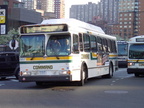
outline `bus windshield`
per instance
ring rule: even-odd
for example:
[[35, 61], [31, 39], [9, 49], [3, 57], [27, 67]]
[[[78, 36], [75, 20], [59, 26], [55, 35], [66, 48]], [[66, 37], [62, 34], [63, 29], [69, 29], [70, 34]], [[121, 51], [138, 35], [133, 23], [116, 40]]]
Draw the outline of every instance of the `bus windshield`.
[[45, 42], [45, 36], [43, 35], [22, 35], [20, 39], [20, 56], [23, 57], [29, 57], [40, 56], [44, 56], [45, 52], [44, 48], [45, 44], [44, 46]]
[[70, 53], [70, 35], [51, 35], [48, 41], [46, 48], [46, 55], [49, 56], [56, 56], [56, 55], [60, 56], [65, 55], [69, 55]]
[[121, 56], [126, 56], [127, 54], [127, 44], [118, 44], [118, 55]]
[[134, 59], [144, 59], [144, 44], [131, 44], [129, 50], [129, 58]]

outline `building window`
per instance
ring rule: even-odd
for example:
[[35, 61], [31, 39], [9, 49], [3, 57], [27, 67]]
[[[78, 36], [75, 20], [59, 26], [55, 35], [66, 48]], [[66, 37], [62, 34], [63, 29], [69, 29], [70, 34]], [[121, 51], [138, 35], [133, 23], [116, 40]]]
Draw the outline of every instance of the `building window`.
[[18, 7], [18, 4], [16, 3], [14, 3], [13, 7], [16, 8]]
[[127, 16], [127, 14], [124, 14], [124, 16]]
[[123, 14], [120, 14], [120, 16], [123, 16]]
[[129, 16], [132, 16], [131, 12], [130, 14], [129, 12]]
[[6, 0], [4, 0], [3, 3], [4, 5], [8, 5], [10, 3]]

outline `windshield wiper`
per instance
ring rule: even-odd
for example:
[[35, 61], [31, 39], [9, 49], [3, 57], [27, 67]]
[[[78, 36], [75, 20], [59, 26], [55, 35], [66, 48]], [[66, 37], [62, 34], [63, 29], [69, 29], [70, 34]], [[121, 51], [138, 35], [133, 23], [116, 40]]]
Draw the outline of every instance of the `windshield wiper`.
[[53, 55], [58, 59], [60, 59], [58, 55]]

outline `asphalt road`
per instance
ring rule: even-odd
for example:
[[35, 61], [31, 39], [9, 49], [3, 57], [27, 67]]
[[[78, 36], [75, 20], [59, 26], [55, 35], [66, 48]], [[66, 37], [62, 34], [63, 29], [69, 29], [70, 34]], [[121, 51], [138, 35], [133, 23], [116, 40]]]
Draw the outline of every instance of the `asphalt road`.
[[144, 106], [144, 78], [143, 76], [139, 77], [133, 77], [135, 76], [130, 74], [130, 75], [126, 73], [126, 69], [124, 68], [114, 73], [114, 77], [110, 79], [96, 78], [90, 79], [84, 86], [80, 87], [81, 86], [76, 86], [73, 84], [68, 83], [66, 84], [61, 83], [61, 84], [57, 83], [57, 84], [44, 85], [43, 87], [36, 86], [36, 84], [32, 82], [33, 83], [21, 83], [17, 81], [14, 77], [10, 77], [5, 80], [0, 80], [0, 108], [143, 108]]

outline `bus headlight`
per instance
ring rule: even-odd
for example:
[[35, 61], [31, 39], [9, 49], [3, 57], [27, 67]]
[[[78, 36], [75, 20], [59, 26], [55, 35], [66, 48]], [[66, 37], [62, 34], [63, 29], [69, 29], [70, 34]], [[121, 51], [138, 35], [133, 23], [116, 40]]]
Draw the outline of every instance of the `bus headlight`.
[[23, 75], [24, 76], [31, 75], [31, 72], [21, 72], [21, 77]]
[[67, 75], [67, 74], [70, 75], [71, 73], [71, 71], [69, 70], [64, 70], [60, 72], [60, 74]]
[[134, 66], [136, 64], [134, 63], [128, 63], [128, 66]]

